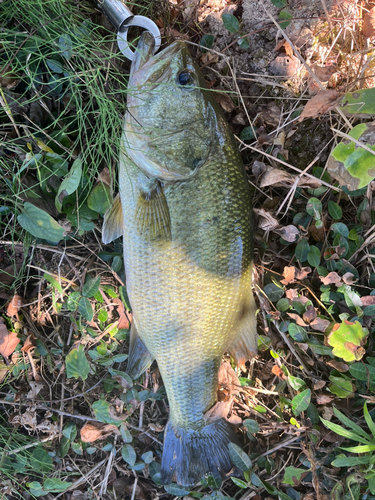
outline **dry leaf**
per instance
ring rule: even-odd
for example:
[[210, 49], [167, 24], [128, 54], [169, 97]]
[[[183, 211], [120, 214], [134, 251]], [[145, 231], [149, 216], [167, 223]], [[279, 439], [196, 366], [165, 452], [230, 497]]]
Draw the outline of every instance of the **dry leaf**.
[[228, 113], [232, 112], [235, 108], [235, 105], [232, 100], [229, 96], [228, 94], [215, 92], [214, 91], [213, 96], [215, 100], [221, 107], [224, 111], [224, 112]]
[[110, 188], [111, 184], [111, 175], [107, 166], [99, 173], [98, 180], [100, 181], [104, 184], [109, 186]]
[[284, 380], [286, 379], [285, 375], [283, 371], [278, 365], [274, 365], [272, 368], [272, 373], [278, 377]]
[[316, 401], [318, 405], [323, 405], [328, 404], [334, 400], [334, 398], [333, 396], [323, 395], [319, 395], [318, 397], [317, 395]]
[[110, 424], [95, 423], [91, 422], [92, 423], [86, 423], [82, 428], [80, 432], [82, 442], [90, 443], [97, 440], [101, 440], [105, 439], [112, 434], [120, 435], [120, 431], [116, 425]]
[[286, 55], [291, 56], [293, 56], [293, 50], [289, 43], [285, 40], [280, 40], [282, 41], [278, 42], [274, 50], [274, 51], [278, 51], [283, 48], [284, 48]]
[[330, 321], [327, 320], [322, 318], [316, 318], [315, 320], [310, 323], [310, 325], [315, 331], [319, 331], [324, 333], [330, 324]]
[[310, 117], [316, 117], [320, 114], [326, 113], [337, 105], [343, 93], [339, 93], [334, 90], [322, 90], [308, 101], [303, 110], [301, 115], [299, 118], [300, 123], [304, 119]]
[[326, 364], [330, 366], [340, 372], [343, 373], [347, 372], [349, 370], [349, 366], [346, 364], [336, 360], [335, 359], [328, 361]]
[[277, 228], [279, 225], [278, 221], [271, 215], [271, 213], [263, 209], [254, 209], [253, 211], [257, 218], [258, 218], [257, 225], [259, 228], [265, 231], [271, 231]]
[[216, 54], [208, 51], [208, 52], [203, 53], [201, 57], [201, 60], [204, 65], [213, 64], [217, 63], [219, 60], [219, 56]]
[[[281, 187], [289, 187], [294, 185], [297, 178], [297, 176], [291, 174], [283, 170], [270, 167], [267, 167], [267, 169], [260, 181], [260, 187], [266, 187], [270, 185]], [[297, 186], [301, 188], [308, 188], [315, 189], [321, 186], [319, 179], [302, 177], [298, 179]]]
[[297, 325], [305, 327], [308, 326], [298, 314], [292, 313], [287, 313], [289, 317], [290, 317], [296, 321]]
[[11, 317], [16, 316], [14, 317], [18, 318], [18, 312], [20, 309], [22, 305], [22, 297], [16, 294], [15, 294], [10, 302], [7, 307], [7, 315]]
[[343, 282], [348, 285], [352, 285], [357, 279], [355, 278], [354, 274], [348, 272], [344, 274], [342, 278]]
[[299, 238], [300, 234], [299, 230], [293, 225], [289, 225], [278, 229], [276, 229], [273, 231], [286, 241], [293, 243], [294, 242]]
[[302, 270], [296, 270], [296, 279], [301, 280], [302, 280], [312, 271], [310, 267], [304, 267], [300, 269]]
[[313, 70], [317, 78], [323, 83], [328, 82], [332, 75], [337, 72], [337, 66], [335, 65], [319, 66], [317, 65], [312, 67]]
[[375, 36], [375, 7], [374, 7], [370, 9], [370, 11], [364, 16], [363, 23], [363, 29], [362, 27], [363, 34], [366, 38], [370, 38], [374, 36]]
[[20, 340], [17, 336], [17, 332], [9, 332], [5, 324], [4, 323], [2, 318], [0, 318], [0, 354], [5, 357], [10, 356], [14, 351]]
[[125, 314], [125, 308], [123, 303], [120, 298], [115, 298], [111, 300], [113, 301], [112, 302], [117, 305], [117, 311], [119, 316], [118, 327], [120, 329], [129, 329], [130, 325], [129, 321], [130, 317], [130, 313]]
[[149, 423], [148, 426], [152, 431], [157, 432], [159, 433], [164, 431], [164, 426], [163, 426], [159, 424], [153, 423]]
[[303, 314], [303, 319], [306, 323], [310, 324], [312, 321], [316, 319], [317, 315], [317, 313], [315, 309], [311, 304], [310, 306], [308, 306], [306, 311]]
[[374, 305], [375, 303], [375, 295], [371, 295], [373, 296], [365, 296], [360, 298], [361, 301], [363, 306]]
[[289, 289], [285, 292], [286, 294], [286, 298], [293, 301], [296, 300], [297, 302], [298, 298], [298, 291], [295, 289]]
[[23, 346], [20, 351], [27, 352], [36, 345], [34, 344], [35, 339], [33, 335], [34, 334], [29, 334], [25, 341]]
[[326, 384], [326, 381], [322, 380], [319, 380], [313, 384], [315, 385], [313, 386], [314, 390], [319, 390], [323, 388]]
[[320, 276], [319, 275], [320, 279], [324, 285], [335, 284], [342, 284], [341, 277], [335, 272], [330, 272], [326, 277]]
[[[296, 268], [293, 266], [285, 267], [284, 268], [283, 273], [284, 279], [280, 280], [281, 283], [285, 285], [286, 285], [295, 281], [295, 276]], [[291, 298], [293, 297], [289, 297], [287, 298]]]

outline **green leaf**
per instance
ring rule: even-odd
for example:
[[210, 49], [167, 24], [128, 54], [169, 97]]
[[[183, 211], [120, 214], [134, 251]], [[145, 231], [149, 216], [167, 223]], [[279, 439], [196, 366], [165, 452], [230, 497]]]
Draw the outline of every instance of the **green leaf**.
[[[347, 114], [350, 115], [358, 114], [363, 115], [375, 115], [375, 88], [369, 88], [367, 89], [357, 90], [354, 92], [349, 92], [344, 95], [341, 102], [346, 104], [340, 108]], [[359, 139], [358, 135], [355, 137], [354, 135], [350, 134], [353, 138]]]
[[250, 47], [250, 43], [248, 38], [246, 37], [242, 38], [239, 38], [237, 42], [241, 49], [245, 50], [249, 48]]
[[228, 445], [229, 453], [231, 459], [234, 465], [243, 471], [246, 471], [252, 468], [252, 463], [249, 457], [240, 447], [233, 443], [229, 443]]
[[33, 450], [31, 459], [34, 469], [43, 472], [48, 472], [52, 470], [53, 459], [40, 445]]
[[353, 390], [353, 386], [350, 380], [346, 380], [345, 378], [339, 376], [335, 376], [331, 375], [328, 379], [333, 383], [328, 387], [330, 392], [336, 395], [341, 398], [348, 398], [354, 396]]
[[353, 364], [349, 366], [349, 371], [353, 377], [354, 377], [358, 380], [365, 381], [371, 380], [375, 380], [375, 367], [369, 365], [358, 362]]
[[47, 281], [58, 290], [58, 291], [61, 295], [63, 292], [63, 290], [60, 283], [54, 278], [50, 275], [46, 273], [45, 272], [43, 276], [46, 281]]
[[292, 376], [288, 376], [288, 381], [290, 385], [294, 390], [298, 391], [302, 389], [304, 387], [306, 387], [306, 383], [301, 379], [297, 377]]
[[336, 417], [345, 425], [350, 428], [357, 434], [367, 440], [369, 440], [369, 437], [367, 433], [358, 425], [347, 417], [335, 407], [333, 407], [333, 410]]
[[129, 444], [125, 444], [122, 448], [121, 453], [124, 460], [124, 461], [128, 463], [131, 467], [135, 465], [136, 459], [136, 453], [133, 447]]
[[78, 310], [81, 315], [88, 321], [92, 321], [93, 317], [93, 311], [92, 306], [89, 300], [85, 297], [81, 297], [81, 298], [78, 303]]
[[307, 260], [309, 264], [313, 267], [318, 267], [320, 263], [321, 253], [319, 249], [315, 246], [310, 246], [310, 250], [307, 256]]
[[313, 197], [308, 200], [306, 207], [306, 212], [310, 215], [316, 219], [320, 219], [321, 218], [322, 208], [322, 204], [319, 199]]
[[345, 320], [340, 324], [336, 324], [333, 328], [327, 340], [329, 345], [333, 347], [333, 353], [334, 355], [343, 359], [348, 362], [353, 361], [357, 361], [361, 359], [365, 353], [365, 349], [362, 347], [365, 343], [368, 335], [367, 329], [364, 329], [358, 321], [354, 323]]
[[71, 37], [67, 34], [64, 34], [59, 38], [58, 45], [65, 59], [69, 60], [72, 56], [73, 52], [72, 51], [72, 41]]
[[70, 487], [73, 483], [64, 480], [63, 482], [62, 480], [55, 478], [46, 478], [43, 484], [43, 488], [47, 491], [51, 493], [56, 493], [63, 492]]
[[243, 489], [249, 488], [248, 487], [249, 485], [244, 481], [234, 477], [231, 477], [231, 479], [235, 485]]
[[290, 467], [286, 467], [283, 480], [281, 481], [285, 484], [289, 484], [293, 486], [298, 486], [302, 478], [307, 475], [308, 471], [309, 470], [296, 468], [295, 467], [289, 466]]
[[366, 456], [364, 457], [339, 457], [332, 461], [332, 465], [335, 467], [350, 467], [354, 466], [361, 465], [369, 464], [371, 457], [372, 456]]
[[297, 416], [303, 411], [307, 410], [311, 400], [311, 389], [307, 389], [302, 392], [293, 398], [292, 403], [292, 407], [293, 413]]
[[339, 234], [345, 238], [348, 238], [349, 236], [349, 231], [348, 227], [344, 224], [339, 222], [339, 223], [332, 224], [331, 228], [336, 236], [336, 234]]
[[176, 496], [185, 496], [189, 494], [189, 490], [187, 490], [183, 487], [173, 483], [169, 485], [164, 485], [164, 487], [165, 491], [171, 495]]
[[17, 219], [21, 227], [37, 238], [43, 239], [55, 244], [59, 243], [60, 240], [64, 238], [64, 229], [48, 214], [45, 211], [38, 208], [29, 202], [25, 202], [24, 206], [23, 213], [18, 216]]
[[46, 59], [45, 61], [46, 65], [50, 68], [52, 72], [57, 73], [59, 74], [64, 72], [65, 70], [63, 65], [58, 61], [51, 59]]
[[249, 419], [245, 419], [243, 422], [243, 424], [247, 429], [249, 432], [254, 433], [258, 433], [260, 430], [259, 424], [255, 420]]
[[[367, 400], [364, 405], [364, 415], [367, 425], [371, 432], [374, 438], [375, 438], [375, 424], [372, 419], [368, 411], [367, 404]], [[360, 451], [359, 453], [361, 453]]]
[[63, 458], [68, 454], [70, 448], [71, 442], [71, 441], [64, 436], [63, 436], [60, 442], [60, 445], [58, 451], [59, 451], [59, 455], [62, 459]]
[[133, 439], [133, 438], [130, 432], [126, 426], [126, 424], [121, 424], [120, 429], [121, 436], [125, 444], [126, 443], [131, 443]]
[[287, 1], [285, 0], [271, 0], [271, 1], [274, 6], [278, 8], [282, 8], [286, 6], [287, 5]]
[[320, 419], [327, 428], [332, 431], [341, 436], [354, 441], [359, 442], [366, 445], [371, 443], [370, 442], [369, 438], [366, 439], [354, 432], [350, 430], [348, 430], [336, 424], [322, 418], [320, 418]]
[[81, 345], [77, 348], [73, 349], [67, 354], [65, 362], [66, 362], [67, 378], [73, 378], [77, 379], [80, 377], [85, 381], [90, 371], [90, 366], [86, 358], [83, 346]]
[[55, 200], [55, 205], [57, 210], [61, 213], [63, 199], [67, 196], [75, 192], [78, 187], [81, 180], [82, 172], [82, 163], [79, 157], [74, 162], [68, 174], [66, 175], [59, 188]]
[[371, 452], [375, 450], [375, 445], [358, 445], [360, 446], [346, 447], [339, 447], [342, 449], [348, 452], [355, 453], [360, 453], [358, 454]]
[[152, 451], [148, 451], [148, 452], [143, 453], [141, 457], [145, 464], [150, 464], [153, 460], [153, 453]]
[[308, 336], [305, 330], [302, 326], [297, 325], [294, 323], [290, 323], [288, 326], [288, 331], [291, 337], [297, 342], [305, 342], [308, 340]]
[[265, 285], [263, 289], [264, 293], [265, 293], [271, 302], [276, 302], [280, 299], [281, 299], [284, 294], [284, 290], [278, 286], [273, 283], [268, 283], [270, 284]]
[[88, 197], [87, 202], [88, 207], [92, 210], [100, 214], [104, 214], [109, 207], [111, 198], [110, 193], [110, 188], [106, 184], [100, 183], [93, 188]]
[[202, 50], [203, 53], [206, 52], [208, 51], [204, 49], [210, 48], [208, 49], [212, 48], [214, 40], [214, 36], [210, 34], [206, 34], [201, 38], [200, 42], [200, 46]]
[[340, 206], [336, 203], [333, 201], [329, 201], [328, 204], [328, 210], [331, 217], [335, 220], [340, 220], [342, 217], [342, 210]]
[[279, 16], [279, 24], [282, 29], [284, 29], [288, 27], [290, 23], [290, 21], [293, 17], [293, 15], [288, 11], [284, 9], [285, 10], [280, 11]]
[[297, 245], [295, 251], [295, 258], [296, 260], [301, 262], [301, 263], [305, 262], [310, 251], [310, 246], [307, 241], [308, 240], [302, 239]]
[[249, 126], [242, 129], [242, 130], [240, 134], [240, 139], [243, 141], [247, 141], [254, 140], [255, 138], [254, 131], [257, 130], [253, 127]]
[[42, 486], [39, 482], [35, 481], [34, 481], [30, 483], [26, 483], [26, 486], [30, 489], [30, 493], [36, 497], [49, 494], [48, 493], [48, 491], [44, 490], [43, 490]]
[[77, 434], [77, 430], [76, 425], [74, 422], [67, 422], [67, 423], [64, 427], [62, 433], [64, 437], [70, 441], [72, 441], [76, 438]]
[[69, 294], [66, 304], [68, 309], [71, 311], [76, 311], [77, 307], [78, 309], [78, 304], [81, 297], [81, 294], [78, 292], [73, 292]]
[[375, 305], [372, 305], [364, 307], [363, 312], [364, 316], [373, 317], [375, 317]]
[[231, 14], [223, 14], [222, 17], [223, 22], [225, 27], [228, 31], [232, 33], [236, 33], [239, 31], [240, 27], [239, 22], [237, 18]]
[[101, 400], [95, 401], [92, 405], [92, 409], [94, 412], [96, 419], [102, 422], [116, 425], [120, 425], [125, 418], [114, 418], [111, 414], [111, 405], [103, 399], [99, 399]]
[[282, 298], [276, 303], [276, 307], [278, 311], [283, 312], [287, 311], [290, 307], [289, 300], [286, 298]]
[[82, 294], [83, 296], [88, 298], [92, 297], [96, 294], [99, 289], [101, 278], [99, 275], [97, 278], [90, 278], [89, 276], [82, 288]]
[[124, 286], [120, 286], [119, 288], [120, 296], [121, 299], [124, 304], [125, 308], [129, 311], [131, 311], [131, 307], [127, 292], [125, 287]]

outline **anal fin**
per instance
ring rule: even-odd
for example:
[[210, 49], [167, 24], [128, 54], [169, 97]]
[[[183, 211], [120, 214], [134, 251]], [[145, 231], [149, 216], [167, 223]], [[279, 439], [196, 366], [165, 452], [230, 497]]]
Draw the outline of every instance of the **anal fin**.
[[154, 359], [142, 341], [139, 337], [135, 324], [134, 319], [131, 325], [130, 334], [130, 345], [128, 361], [127, 372], [134, 380], [140, 377], [142, 373], [146, 371], [152, 363]]
[[228, 350], [238, 366], [243, 367], [247, 361], [255, 356], [257, 351], [257, 339], [256, 308], [255, 301], [250, 291], [249, 297], [243, 303], [239, 312], [234, 331], [234, 340], [228, 349]]
[[144, 237], [151, 240], [169, 240], [171, 237], [171, 223], [168, 205], [163, 189], [159, 182], [155, 181], [148, 191], [141, 191], [138, 198], [137, 202], [135, 218], [137, 224], [137, 228], [140, 234]]
[[108, 244], [119, 237], [123, 235], [123, 215], [120, 196], [117, 195], [112, 204], [106, 211], [104, 216], [104, 220], [102, 230], [102, 240], [104, 244]]

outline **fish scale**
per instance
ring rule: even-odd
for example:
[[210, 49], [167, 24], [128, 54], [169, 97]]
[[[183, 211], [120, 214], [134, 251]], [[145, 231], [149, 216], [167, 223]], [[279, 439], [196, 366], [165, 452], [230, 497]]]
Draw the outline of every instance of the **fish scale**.
[[[206, 414], [217, 402], [218, 372], [223, 354], [229, 349], [237, 362], [244, 363], [257, 350], [253, 300], [251, 295], [252, 241], [251, 196], [241, 160], [232, 134], [212, 96], [204, 87], [204, 80], [183, 42], [177, 42], [156, 56], [151, 56], [150, 42], [146, 34], [141, 36], [137, 57], [132, 66], [128, 101], [129, 111], [125, 120], [124, 135], [125, 152], [120, 157], [119, 191], [121, 200], [126, 284], [133, 315], [128, 371], [135, 378], [156, 358], [168, 398], [169, 418], [165, 433], [161, 475], [165, 485], [173, 481], [185, 486], [193, 485], [205, 474], [224, 475], [232, 468], [227, 445], [237, 439], [226, 420], [207, 421]], [[195, 84], [188, 89], [179, 88], [178, 77], [180, 70], [190, 71]], [[103, 229], [103, 241], [109, 242], [114, 229]], [[173, 123], [178, 131], [178, 140], [173, 141]], [[113, 208], [105, 220], [115, 217]], [[186, 103], [190, 103], [184, 124]], [[168, 123], [168, 138], [165, 132], [165, 123]], [[157, 85], [152, 79], [157, 74]], [[199, 125], [194, 126], [194, 115]], [[203, 118], [207, 125], [202, 128]]]

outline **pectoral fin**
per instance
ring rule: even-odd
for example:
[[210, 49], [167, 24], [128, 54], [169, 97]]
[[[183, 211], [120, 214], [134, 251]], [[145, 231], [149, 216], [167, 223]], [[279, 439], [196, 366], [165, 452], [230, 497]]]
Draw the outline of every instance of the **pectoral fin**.
[[147, 349], [143, 342], [139, 337], [135, 324], [134, 320], [132, 321], [130, 332], [130, 344], [128, 362], [127, 368], [127, 372], [134, 380], [140, 377], [142, 373], [146, 371], [152, 363], [154, 359]]
[[163, 189], [157, 180], [147, 192], [141, 191], [137, 200], [136, 213], [135, 219], [137, 224], [137, 228], [140, 234], [151, 240], [169, 240], [171, 237], [171, 223], [168, 205]]
[[112, 204], [105, 213], [104, 219], [102, 230], [102, 240], [104, 244], [108, 244], [119, 237], [123, 235], [123, 215], [120, 197], [121, 196], [117, 195]]
[[234, 336], [234, 341], [228, 350], [238, 366], [243, 367], [247, 361], [255, 356], [257, 351], [257, 339], [256, 318], [255, 314], [256, 310], [256, 305], [253, 297], [251, 294], [248, 300], [244, 301], [239, 311]]

